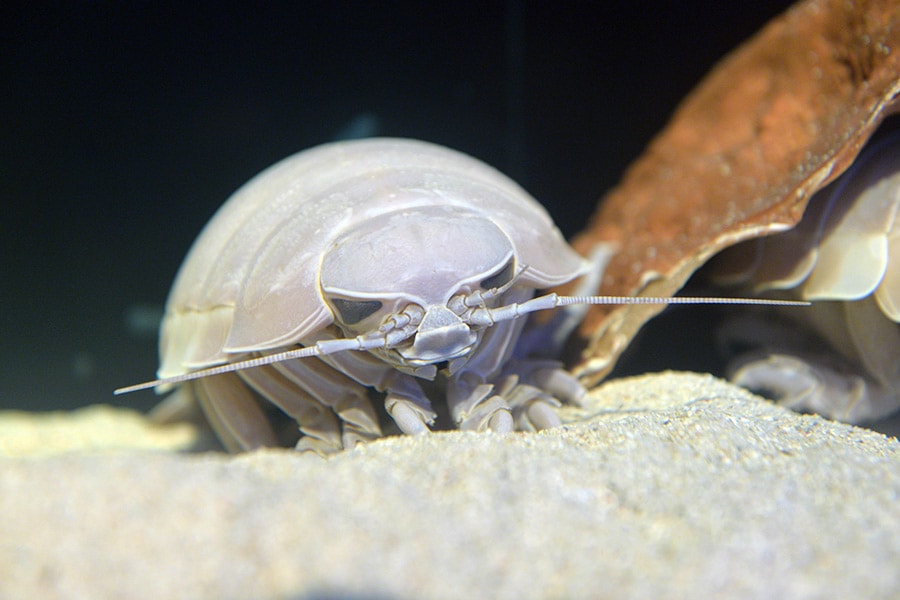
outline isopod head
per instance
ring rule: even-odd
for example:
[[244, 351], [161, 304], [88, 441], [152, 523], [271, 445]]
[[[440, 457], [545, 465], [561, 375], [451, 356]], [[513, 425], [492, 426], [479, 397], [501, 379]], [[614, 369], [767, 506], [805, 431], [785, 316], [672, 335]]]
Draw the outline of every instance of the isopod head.
[[451, 361], [461, 367], [460, 359], [468, 356], [476, 346], [479, 336], [449, 305], [454, 296], [465, 298], [477, 290], [488, 291], [505, 285], [511, 281], [515, 272], [515, 248], [509, 237], [493, 222], [473, 211], [458, 207], [433, 206], [384, 214], [359, 225], [337, 237], [323, 258], [320, 276], [321, 291], [344, 335], [351, 337], [375, 330], [390, 318], [397, 318], [404, 313], [420, 321], [414, 339], [404, 346], [376, 352], [383, 359], [399, 368]]

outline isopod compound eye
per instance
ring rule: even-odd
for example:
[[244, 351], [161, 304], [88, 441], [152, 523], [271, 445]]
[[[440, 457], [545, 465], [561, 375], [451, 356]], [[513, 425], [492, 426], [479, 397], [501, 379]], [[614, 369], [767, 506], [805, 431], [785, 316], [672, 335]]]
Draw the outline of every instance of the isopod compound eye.
[[495, 289], [503, 286], [510, 282], [514, 274], [515, 268], [514, 259], [508, 262], [499, 272], [486, 278], [480, 282], [480, 287], [485, 290]]
[[358, 323], [377, 312], [383, 306], [382, 302], [375, 300], [361, 301], [336, 298], [332, 298], [329, 300], [340, 315], [340, 319], [344, 324], [351, 325]]

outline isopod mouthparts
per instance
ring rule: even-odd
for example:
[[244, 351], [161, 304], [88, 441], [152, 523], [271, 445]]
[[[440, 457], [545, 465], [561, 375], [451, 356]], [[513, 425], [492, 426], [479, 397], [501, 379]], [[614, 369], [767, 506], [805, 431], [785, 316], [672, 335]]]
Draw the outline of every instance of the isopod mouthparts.
[[[322, 145], [285, 159], [248, 182], [223, 205], [194, 243], [172, 286], [161, 328], [159, 379], [115, 390], [117, 394], [154, 387], [160, 390], [182, 383], [177, 402], [198, 402], [223, 444], [233, 452], [268, 445], [292, 445], [325, 454], [383, 435], [369, 389], [383, 393], [385, 410], [402, 433], [423, 433], [436, 423], [432, 400], [444, 401], [453, 426], [463, 429], [504, 431], [552, 427], [560, 423], [551, 408], [561, 402], [579, 402], [586, 390], [558, 361], [532, 357], [521, 336], [528, 313], [560, 307], [593, 304], [748, 303], [804, 304], [754, 299], [620, 297], [535, 295], [536, 290], [567, 283], [590, 271], [591, 265], [568, 246], [544, 209], [518, 185], [492, 168], [464, 154], [424, 142], [399, 139], [370, 139]], [[419, 383], [443, 373], [442, 398], [429, 398]], [[292, 428], [278, 424], [286, 418], [296, 422]]]

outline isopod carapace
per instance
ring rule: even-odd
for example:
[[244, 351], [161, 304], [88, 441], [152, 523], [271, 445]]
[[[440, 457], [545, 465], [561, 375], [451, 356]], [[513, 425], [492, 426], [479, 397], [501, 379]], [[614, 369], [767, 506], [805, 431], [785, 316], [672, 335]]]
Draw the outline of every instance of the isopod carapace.
[[[446, 390], [451, 418], [462, 428], [512, 429], [512, 410], [548, 401], [547, 388], [567, 400], [577, 400], [584, 389], [550, 362], [503, 378], [504, 394], [499, 396], [491, 383], [506, 366], [523, 323], [511, 318], [490, 328], [473, 325], [470, 312], [530, 299], [534, 290], [569, 281], [584, 272], [584, 261], [567, 245], [544, 209], [514, 182], [474, 158], [431, 144], [410, 140], [376, 139], [328, 144], [291, 156], [258, 175], [233, 195], [197, 238], [173, 285], [161, 330], [159, 378], [165, 378], [259, 354], [375, 332], [376, 343], [368, 353], [344, 352], [291, 361], [196, 380], [188, 384], [219, 435], [231, 449], [279, 443], [259, 400], [268, 400], [299, 423], [302, 444], [324, 452], [382, 434], [366, 388], [384, 392], [386, 409], [404, 432], [421, 431], [437, 417], [420, 381], [434, 378], [439, 366], [451, 374]], [[547, 413], [531, 406], [531, 414]]]
[[[442, 413], [453, 428], [502, 431], [551, 427], [560, 422], [552, 408], [563, 402], [579, 402], [586, 389], [556, 361], [531, 357], [521, 335], [528, 313], [557, 307], [605, 303], [715, 302], [719, 299], [622, 298], [546, 295], [534, 297], [536, 290], [564, 284], [601, 267], [612, 250], [601, 244], [589, 262], [570, 248], [544, 209], [518, 185], [494, 169], [464, 154], [424, 142], [396, 139], [373, 139], [326, 144], [286, 158], [248, 182], [223, 205], [195, 242], [175, 279], [161, 327], [159, 380], [117, 391], [180, 385], [177, 401], [198, 402], [223, 443], [232, 451], [281, 443], [325, 454], [382, 435], [382, 425], [371, 399], [381, 393], [386, 412], [403, 433], [425, 432]], [[550, 337], [531, 335], [531, 349], [546, 350], [568, 327], [549, 324]], [[288, 416], [286, 429], [276, 424]]]
[[[567, 245], [544, 209], [514, 182], [478, 160], [442, 147], [412, 140], [372, 139], [324, 145], [296, 154], [263, 171], [234, 194], [217, 213], [194, 243], [172, 286], [162, 330], [160, 377], [166, 377], [221, 362], [238, 353], [259, 352], [300, 342], [334, 322], [334, 316], [346, 312], [345, 326], [358, 333], [405, 302], [416, 301], [423, 306], [446, 303], [450, 296], [480, 290], [482, 281], [504, 283], [491, 278], [527, 265], [516, 281], [521, 287], [544, 288], [573, 279], [584, 270], [583, 260]], [[358, 313], [377, 301], [382, 304], [363, 320]]]

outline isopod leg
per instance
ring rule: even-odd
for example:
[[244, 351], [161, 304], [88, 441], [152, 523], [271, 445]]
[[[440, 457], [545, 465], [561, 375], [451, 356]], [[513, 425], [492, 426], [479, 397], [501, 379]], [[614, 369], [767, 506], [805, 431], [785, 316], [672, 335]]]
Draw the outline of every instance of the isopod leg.
[[561, 422], [555, 409], [561, 406], [561, 402], [544, 390], [523, 380], [516, 374], [509, 374], [504, 377], [497, 386], [497, 393], [503, 397], [510, 407], [516, 428], [525, 431], [546, 429], [559, 426]]
[[455, 380], [448, 390], [448, 402], [451, 414], [461, 429], [507, 432], [514, 430], [540, 430], [559, 426], [561, 422], [556, 412], [562, 401], [579, 404], [586, 393], [583, 387], [571, 375], [556, 367], [545, 366], [547, 361], [539, 361], [536, 368], [528, 368], [529, 361], [516, 361], [515, 366], [524, 368], [524, 377], [514, 369], [495, 380], [497, 384], [480, 383], [472, 373]]
[[557, 361], [534, 359], [510, 360], [504, 371], [507, 377], [515, 376], [518, 380], [516, 385], [503, 393], [513, 410], [517, 428], [521, 430], [540, 430], [559, 426], [561, 422], [555, 409], [563, 403], [581, 406], [587, 393], [583, 385]]
[[555, 410], [563, 402], [580, 405], [587, 392], [576, 378], [564, 370], [560, 364], [554, 361], [522, 359], [510, 361], [499, 378], [494, 379], [494, 385], [479, 382], [475, 373], [465, 374], [457, 380], [448, 393], [448, 400], [451, 405], [451, 413], [463, 429], [487, 429], [504, 431], [509, 430], [505, 426], [495, 427], [507, 421], [501, 415], [501, 411], [511, 415], [510, 423], [520, 430], [539, 430], [559, 426], [561, 422]]
[[514, 421], [510, 406], [505, 398], [494, 389], [494, 385], [487, 383], [475, 372], [462, 373], [448, 381], [447, 395], [448, 407], [452, 418], [461, 430], [485, 431], [489, 430], [501, 433], [508, 433], [514, 430]]
[[[754, 390], [766, 392], [784, 406], [796, 410], [807, 411], [851, 423], [871, 422], [888, 416], [900, 407], [900, 328], [881, 313], [872, 296], [859, 300], [844, 302], [819, 302], [786, 321], [765, 313], [747, 315], [726, 321], [719, 329], [720, 346], [725, 350], [748, 347], [759, 349], [738, 354], [728, 367], [732, 382]], [[807, 326], [799, 329], [795, 320]]]
[[333, 453], [342, 449], [341, 425], [338, 418], [330, 408], [321, 404], [274, 368], [266, 366], [242, 371], [238, 375], [259, 394], [277, 406], [297, 423], [303, 435], [297, 446], [297, 450], [310, 450], [322, 455]]
[[745, 356], [743, 364], [731, 373], [731, 382], [752, 390], [763, 390], [773, 395], [778, 403], [793, 410], [816, 413], [826, 417], [852, 423], [870, 422], [891, 414], [897, 407], [896, 394], [875, 382], [853, 374], [843, 373], [821, 363], [781, 354], [768, 354], [749, 360]]
[[564, 403], [578, 406], [582, 406], [587, 391], [577, 378], [563, 368], [563, 364], [557, 361], [540, 359], [512, 359], [504, 369], [504, 374], [516, 374], [522, 383], [533, 386]]
[[342, 424], [342, 443], [344, 448], [350, 448], [357, 443], [370, 441], [381, 436], [382, 432], [374, 409], [364, 387], [319, 359], [304, 359], [276, 363], [272, 368], [291, 381], [295, 387], [301, 388], [310, 396], [336, 413]]
[[231, 452], [239, 452], [266, 446], [278, 446], [278, 441], [269, 421], [258, 404], [256, 397], [234, 373], [227, 373], [201, 379], [191, 383], [203, 412], [222, 443]]
[[430, 403], [420, 385], [409, 375], [394, 371], [390, 379], [385, 397], [385, 409], [403, 433], [410, 434], [419, 434], [429, 431], [429, 425], [433, 423], [436, 417]]
[[413, 376], [400, 372], [365, 353], [347, 352], [320, 357], [322, 361], [364, 386], [371, 387], [381, 392], [385, 392], [385, 409], [403, 433], [412, 434], [422, 433], [430, 430], [429, 426], [434, 423], [436, 416], [429, 401], [421, 387]]
[[398, 427], [403, 433], [411, 435], [426, 433], [430, 430], [428, 423], [428, 418], [420, 406], [406, 398], [401, 397], [388, 393], [385, 398], [385, 408]]

